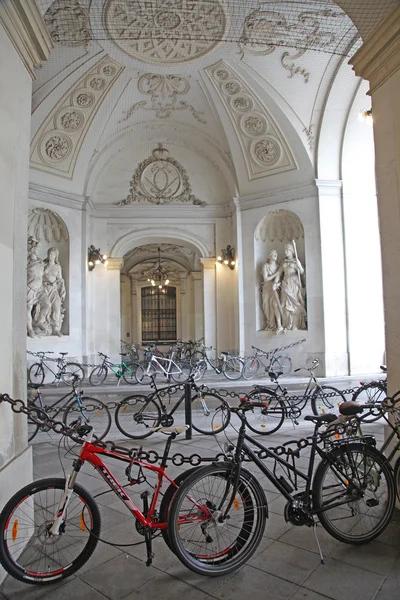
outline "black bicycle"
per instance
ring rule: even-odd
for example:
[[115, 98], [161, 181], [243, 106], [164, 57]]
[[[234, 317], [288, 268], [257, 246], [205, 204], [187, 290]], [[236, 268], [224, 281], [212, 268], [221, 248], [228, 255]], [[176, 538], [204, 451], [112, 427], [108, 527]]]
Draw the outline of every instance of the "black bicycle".
[[55, 419], [60, 413], [64, 425], [73, 426], [82, 421], [93, 426], [95, 436], [96, 440], [101, 440], [106, 436], [111, 426], [112, 419], [111, 414], [106, 404], [96, 399], [84, 395], [83, 390], [78, 392], [76, 387], [79, 382], [76, 377], [72, 382], [72, 390], [57, 400], [52, 404], [44, 404], [39, 384], [28, 384], [28, 389], [32, 391], [28, 398], [28, 407], [35, 410], [35, 416], [44, 423], [41, 425], [28, 418], [28, 441], [32, 441], [39, 431], [48, 432], [45, 422], [48, 417]]
[[[387, 379], [383, 379], [381, 380], [376, 380], [369, 382], [360, 381], [360, 386], [356, 392], [353, 395], [351, 400], [356, 401], [371, 408], [378, 406], [378, 408], [387, 395]], [[371, 411], [367, 415], [363, 417], [363, 421], [369, 423], [376, 421], [381, 417], [379, 410], [377, 412]], [[386, 374], [387, 370], [386, 366], [382, 365], [380, 367], [382, 372]]]
[[38, 352], [34, 353], [27, 350], [27, 353], [40, 359], [39, 361], [31, 365], [28, 371], [28, 383], [42, 385], [45, 378], [45, 370], [50, 371], [54, 377], [53, 382], [58, 382], [61, 380], [67, 385], [71, 385], [73, 378], [77, 377], [79, 381], [83, 381], [85, 374], [83, 367], [78, 363], [66, 361], [65, 356], [69, 353], [65, 352], [60, 352], [60, 358], [52, 358], [48, 355], [53, 354], [53, 352]]
[[[117, 407], [115, 413], [115, 422], [120, 432], [127, 437], [134, 439], [142, 439], [151, 435], [156, 427], [171, 427], [174, 423], [174, 416], [177, 410], [185, 402], [185, 391], [181, 395], [169, 411], [167, 407], [165, 401], [171, 402], [173, 395], [181, 389], [178, 385], [157, 388], [154, 377], [151, 384], [155, 391], [147, 395], [141, 394], [133, 394], [122, 400]], [[211, 435], [223, 431], [230, 422], [230, 408], [228, 403], [221, 397], [216, 394], [204, 391], [191, 380], [191, 388], [194, 392], [191, 397], [192, 419], [192, 426], [195, 431], [207, 435]]]
[[[392, 517], [396, 495], [392, 471], [384, 456], [374, 447], [372, 439], [335, 443], [335, 436], [329, 436], [321, 443], [320, 427], [337, 419], [334, 414], [310, 415], [304, 418], [314, 423], [314, 434], [302, 445], [291, 441], [274, 450], [268, 448], [246, 434], [246, 421], [243, 413], [251, 408], [245, 402], [237, 408], [230, 408], [241, 420], [237, 442], [225, 451], [231, 456], [208, 467], [200, 467], [185, 478], [174, 495], [169, 512], [168, 542], [182, 563], [200, 575], [221, 576], [236, 570], [252, 556], [262, 539], [268, 515], [267, 499], [259, 481], [252, 473], [243, 467], [244, 459], [253, 462], [287, 501], [284, 513], [285, 520], [293, 525], [313, 527], [322, 562], [323, 558], [316, 532], [317, 519], [327, 532], [341, 542], [358, 545], [368, 543], [382, 533]], [[303, 473], [295, 466], [301, 447], [311, 446], [307, 472]], [[322, 458], [314, 473], [316, 454]], [[272, 468], [266, 467], [266, 459], [273, 462]], [[246, 442], [257, 448], [257, 453]]]

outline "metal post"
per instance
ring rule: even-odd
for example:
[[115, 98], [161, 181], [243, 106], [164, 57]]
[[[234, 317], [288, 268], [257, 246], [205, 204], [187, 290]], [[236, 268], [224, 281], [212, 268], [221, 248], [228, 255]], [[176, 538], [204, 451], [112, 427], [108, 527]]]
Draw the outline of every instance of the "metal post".
[[185, 424], [190, 426], [187, 430], [185, 435], [188, 440], [192, 439], [192, 418], [191, 387], [191, 383], [185, 383]]

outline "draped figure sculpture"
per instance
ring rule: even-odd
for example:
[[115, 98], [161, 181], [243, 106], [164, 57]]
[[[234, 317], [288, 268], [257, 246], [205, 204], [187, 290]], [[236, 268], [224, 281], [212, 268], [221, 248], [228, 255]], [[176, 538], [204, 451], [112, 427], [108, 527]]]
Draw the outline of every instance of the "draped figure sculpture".
[[37, 255], [39, 242], [29, 235], [28, 242], [27, 282], [27, 335], [30, 337], [36, 337], [33, 325], [32, 312], [40, 297], [43, 281], [43, 276], [45, 265], [44, 261]]
[[285, 258], [281, 263], [279, 270], [276, 276], [274, 286], [277, 290], [280, 286], [280, 301], [282, 310], [283, 322], [283, 326], [285, 330], [290, 330], [305, 329], [306, 326], [305, 291], [302, 285], [301, 276], [304, 272], [304, 269], [297, 257], [293, 244], [285, 244]]
[[53, 335], [62, 336], [61, 329], [65, 311], [62, 306], [66, 296], [66, 290], [61, 267], [59, 263], [59, 252], [57, 248], [53, 247], [47, 251], [47, 257], [44, 262], [44, 267], [41, 291], [36, 305], [33, 312], [34, 328], [44, 335]]
[[279, 332], [283, 330], [282, 321], [282, 309], [277, 289], [274, 282], [276, 278], [280, 266], [277, 260], [277, 254], [276, 250], [272, 250], [269, 255], [261, 270], [263, 282], [262, 283], [262, 306], [266, 321], [266, 325], [265, 330]]

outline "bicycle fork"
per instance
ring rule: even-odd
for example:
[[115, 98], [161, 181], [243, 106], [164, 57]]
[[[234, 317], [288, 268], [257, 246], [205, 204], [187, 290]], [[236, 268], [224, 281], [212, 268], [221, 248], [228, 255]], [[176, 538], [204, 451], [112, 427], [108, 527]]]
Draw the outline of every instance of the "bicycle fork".
[[60, 536], [60, 529], [65, 519], [67, 508], [73, 493], [73, 490], [78, 473], [79, 469], [76, 471], [75, 465], [72, 472], [67, 478], [65, 487], [64, 492], [61, 498], [57, 509], [56, 516], [50, 529], [49, 530], [49, 534], [55, 536]]

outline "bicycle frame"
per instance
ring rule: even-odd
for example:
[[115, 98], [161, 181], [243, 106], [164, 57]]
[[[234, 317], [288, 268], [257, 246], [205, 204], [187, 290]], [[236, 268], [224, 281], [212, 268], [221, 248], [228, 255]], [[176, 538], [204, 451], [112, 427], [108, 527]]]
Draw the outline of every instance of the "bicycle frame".
[[61, 379], [61, 375], [63, 374], [66, 364], [66, 363], [65, 359], [60, 358], [54, 359], [57, 363], [57, 365], [58, 371], [56, 372], [47, 364], [46, 360], [53, 360], [47, 357], [43, 357], [39, 359], [39, 364], [44, 368], [45, 368], [52, 373], [54, 377], [54, 381], [59, 380]]
[[[182, 371], [178, 365], [174, 361], [172, 358], [162, 357], [157, 357], [153, 354], [151, 358], [148, 365], [147, 371], [148, 373], [151, 365], [155, 365], [156, 369], [159, 368], [164, 375], [168, 376], [172, 374], [177, 375]], [[163, 361], [168, 363], [167, 369], [158, 361]], [[173, 365], [177, 370], [170, 370]]]
[[83, 416], [87, 419], [82, 409], [82, 404], [80, 399], [80, 395], [74, 390], [61, 397], [60, 399], [56, 400], [53, 404], [49, 405], [45, 405], [43, 402], [42, 396], [39, 390], [37, 390], [37, 396], [33, 401], [29, 402], [37, 407], [36, 402], [38, 398], [39, 400], [40, 407], [45, 413], [47, 409], [48, 410], [52, 410], [64, 400], [67, 399], [66, 403], [57, 410], [54, 416], [54, 418], [64, 410], [72, 398], [75, 398]]
[[[153, 465], [132, 457], [121, 455], [116, 452], [102, 448], [93, 444], [89, 441], [84, 442], [78, 458], [74, 461], [73, 468], [67, 479], [64, 493], [60, 500], [56, 518], [51, 529], [51, 534], [58, 535], [60, 526], [64, 519], [67, 511], [69, 499], [72, 494], [73, 488], [79, 472], [85, 462], [89, 462], [100, 475], [111, 489], [124, 504], [141, 525], [150, 529], [165, 529], [169, 526], [167, 522], [160, 522], [156, 520], [156, 507], [164, 478], [177, 488], [178, 486], [166, 472], [166, 466], [169, 449], [175, 434], [171, 434], [167, 441], [160, 466]], [[102, 460], [101, 456], [118, 460], [140, 468], [149, 470], [157, 474], [157, 483], [149, 506], [145, 515], [128, 495], [123, 487]], [[138, 482], [130, 481], [132, 486]]]

